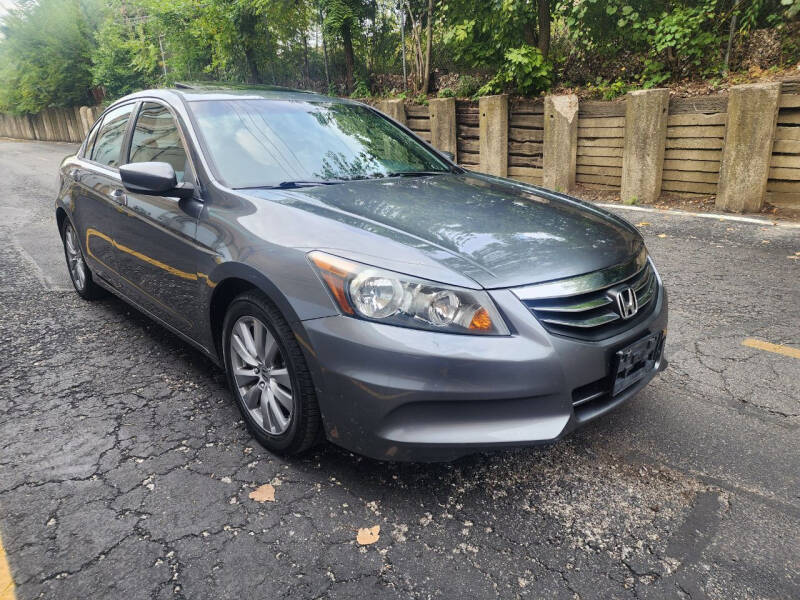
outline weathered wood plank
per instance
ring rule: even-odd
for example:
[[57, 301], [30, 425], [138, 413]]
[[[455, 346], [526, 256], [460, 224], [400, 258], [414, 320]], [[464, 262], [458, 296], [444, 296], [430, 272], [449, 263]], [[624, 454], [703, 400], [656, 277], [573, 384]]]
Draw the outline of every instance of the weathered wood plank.
[[603, 117], [581, 118], [579, 116], [578, 123], [578, 128], [597, 127], [603, 128], [612, 127], [625, 127], [625, 117]]
[[597, 147], [620, 148], [624, 147], [624, 138], [578, 138], [578, 148], [585, 147]]
[[478, 140], [474, 139], [465, 139], [459, 138], [457, 142], [459, 155], [463, 152], [472, 153], [478, 154], [480, 149], [480, 144]]
[[722, 154], [721, 150], [702, 150], [680, 149], [667, 149], [665, 152], [665, 159], [686, 160], [696, 160], [717, 161], [721, 161]]
[[800, 128], [794, 127], [783, 127], [777, 126], [775, 134], [775, 140], [796, 140], [800, 141]]
[[579, 182], [581, 186], [585, 188], [599, 190], [608, 191], [612, 191], [615, 187], [619, 189], [619, 186], [614, 186], [598, 184], [585, 182]]
[[456, 99], [456, 111], [459, 112], [470, 113], [474, 112], [477, 115], [479, 108], [478, 102], [469, 100], [460, 100]]
[[625, 117], [626, 101], [623, 97], [621, 100], [613, 101], [581, 101], [579, 105], [579, 118], [608, 117]]
[[674, 148], [691, 149], [721, 149], [723, 145], [723, 138], [667, 138], [665, 147], [668, 149]]
[[530, 129], [510, 128], [509, 133], [509, 140], [516, 142], [539, 142], [543, 141], [544, 133], [542, 129]]
[[717, 188], [717, 184], [708, 183], [690, 182], [682, 181], [662, 180], [662, 191], [687, 192], [697, 194], [711, 195], [716, 194]]
[[800, 107], [800, 94], [788, 94], [784, 90], [779, 100], [779, 108], [795, 108]]
[[687, 113], [682, 113], [668, 116], [668, 126], [685, 126], [708, 125], [726, 125], [727, 113], [717, 113], [711, 114], [699, 113], [695, 114]]
[[800, 124], [800, 110], [795, 110], [791, 109], [789, 110], [779, 110], [778, 121], [777, 121], [779, 125], [794, 124]]
[[775, 206], [785, 208], [800, 209], [800, 192], [791, 193], [783, 192], [770, 192], [768, 191], [766, 195], [766, 201]]
[[800, 181], [800, 168], [789, 168], [771, 167], [769, 171], [769, 179], [792, 180]]
[[593, 175], [606, 175], [618, 177], [621, 177], [623, 168], [619, 167], [595, 166], [579, 165], [576, 168], [576, 174]]
[[508, 165], [516, 167], [533, 167], [542, 168], [542, 157], [536, 157], [513, 155], [509, 155], [508, 160]]
[[795, 193], [800, 193], [800, 181], [782, 181], [769, 179], [767, 185], [767, 191], [770, 192]]
[[474, 127], [458, 124], [457, 126], [458, 138], [471, 138], [478, 139], [479, 137], [480, 131], [479, 127]]
[[415, 131], [416, 135], [417, 135], [422, 139], [429, 143], [431, 142], [431, 135], [429, 131]]
[[598, 156], [619, 157], [623, 157], [623, 148], [593, 147], [580, 147], [579, 145], [577, 152], [578, 156]]
[[782, 94], [800, 94], [800, 78], [791, 78], [782, 82], [782, 89], [781, 87]]
[[426, 119], [408, 118], [407, 121], [407, 127], [415, 131], [430, 131], [430, 119]]
[[620, 188], [621, 182], [621, 177], [618, 177], [606, 175], [593, 175], [581, 174], [576, 176], [576, 181], [580, 183], [588, 183], [603, 184], [612, 187]]
[[406, 104], [406, 113], [408, 117], [421, 118], [429, 118], [429, 107], [421, 105], [410, 104]]
[[478, 113], [471, 113], [467, 114], [463, 113], [457, 113], [456, 118], [457, 123], [460, 124], [477, 127], [479, 126], [479, 117]]
[[624, 138], [624, 127], [612, 127], [608, 128], [604, 127], [600, 128], [592, 127], [578, 127], [578, 138]]
[[676, 160], [672, 159], [668, 160], [663, 160], [663, 169], [667, 170], [686, 171], [697, 171], [718, 173], [720, 169], [720, 161], [712, 161], [690, 160], [680, 159]]
[[585, 156], [579, 156], [577, 158], [577, 165], [588, 165], [601, 166], [622, 167], [622, 158], [618, 157], [607, 157]]
[[512, 98], [509, 108], [511, 114], [543, 114], [544, 110], [544, 100], [541, 98], [534, 99], [516, 98]]
[[800, 169], [800, 156], [788, 156], [772, 154], [770, 164], [771, 167], [784, 167], [791, 168]]
[[541, 178], [543, 170], [541, 168], [527, 167], [513, 166], [509, 166], [508, 171], [508, 175], [511, 177], [522, 177]]
[[543, 115], [529, 115], [511, 114], [509, 121], [510, 127], [515, 128], [543, 128], [544, 124], [544, 120]]
[[727, 107], [728, 99], [727, 95], [719, 95], [715, 96], [703, 96], [688, 98], [682, 98], [674, 97], [670, 98], [669, 109], [669, 114], [694, 113], [723, 113], [727, 112]]
[[711, 138], [715, 137], [722, 138], [725, 134], [725, 126], [677, 126], [673, 127], [667, 126], [667, 138]]
[[800, 154], [800, 140], [776, 140], [773, 145], [773, 153]]
[[662, 174], [662, 180], [691, 182], [710, 183], [717, 184], [719, 177], [719, 172], [711, 173], [704, 172], [682, 171], [665, 169]]
[[509, 153], [519, 155], [541, 155], [543, 151], [543, 144], [536, 142], [519, 142], [511, 141], [509, 144]]

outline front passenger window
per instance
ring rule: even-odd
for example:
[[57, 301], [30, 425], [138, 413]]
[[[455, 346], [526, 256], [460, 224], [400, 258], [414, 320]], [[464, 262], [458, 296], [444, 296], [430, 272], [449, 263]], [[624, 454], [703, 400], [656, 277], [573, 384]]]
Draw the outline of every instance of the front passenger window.
[[120, 166], [120, 157], [130, 115], [135, 104], [128, 104], [112, 110], [104, 116], [102, 125], [99, 131], [92, 151], [91, 160], [101, 164], [116, 168]]
[[169, 163], [173, 167], [178, 183], [183, 182], [187, 168], [187, 156], [179, 134], [176, 122], [166, 107], [155, 103], [144, 103], [139, 113], [132, 138], [130, 152], [130, 163], [152, 161]]

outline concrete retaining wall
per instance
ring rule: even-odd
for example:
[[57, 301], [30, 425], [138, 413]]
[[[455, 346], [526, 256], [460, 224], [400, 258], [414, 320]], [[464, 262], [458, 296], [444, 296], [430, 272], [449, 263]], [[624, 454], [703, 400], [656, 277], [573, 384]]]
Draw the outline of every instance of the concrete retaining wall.
[[0, 113], [0, 137], [48, 141], [57, 141], [79, 143], [83, 141], [94, 122], [102, 112], [103, 108], [99, 106], [85, 107], [69, 108], [51, 108], [34, 115], [24, 115], [20, 116]]

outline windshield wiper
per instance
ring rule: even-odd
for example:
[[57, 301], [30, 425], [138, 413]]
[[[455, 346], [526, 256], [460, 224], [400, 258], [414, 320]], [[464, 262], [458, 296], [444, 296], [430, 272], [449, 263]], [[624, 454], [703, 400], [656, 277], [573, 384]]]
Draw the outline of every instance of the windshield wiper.
[[284, 181], [273, 187], [283, 189], [287, 189], [301, 187], [307, 187], [323, 185], [333, 185], [341, 183], [344, 183], [344, 180], [322, 180], [314, 181], [311, 180], [307, 181]]
[[396, 171], [394, 172], [390, 172], [386, 174], [386, 177], [415, 177], [436, 175], [440, 175], [450, 173], [450, 171]]

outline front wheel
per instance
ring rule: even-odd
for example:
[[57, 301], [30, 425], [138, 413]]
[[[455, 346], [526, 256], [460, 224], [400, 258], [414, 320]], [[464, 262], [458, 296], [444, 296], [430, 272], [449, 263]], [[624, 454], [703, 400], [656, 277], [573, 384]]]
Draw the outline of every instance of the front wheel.
[[104, 296], [104, 290], [97, 285], [94, 281], [91, 273], [85, 261], [77, 233], [70, 221], [65, 218], [62, 230], [62, 238], [64, 246], [65, 256], [71, 280], [76, 291], [81, 297], [87, 300], [93, 300]]
[[257, 440], [269, 450], [287, 454], [296, 454], [308, 449], [318, 438], [321, 425], [319, 410], [311, 378], [305, 359], [289, 325], [274, 305], [260, 293], [248, 292], [236, 298], [228, 308], [223, 327], [223, 343], [225, 366], [229, 383], [248, 428]]

